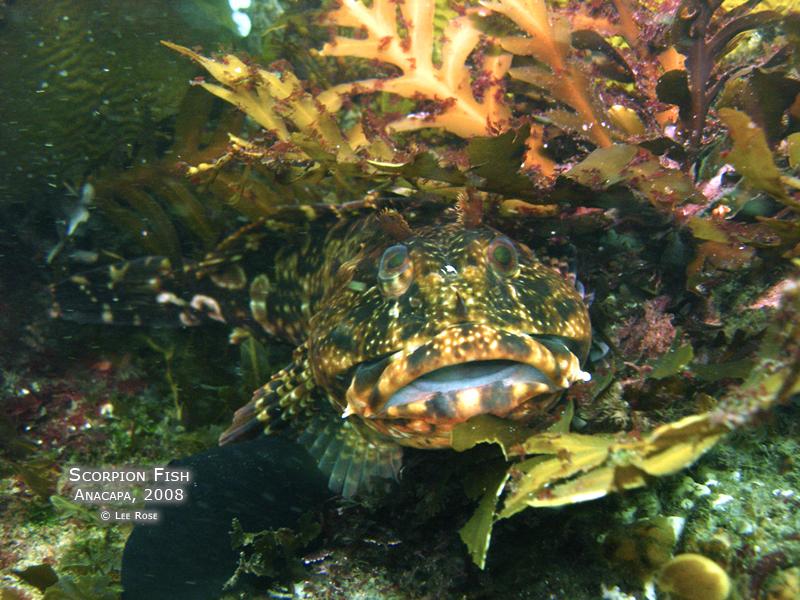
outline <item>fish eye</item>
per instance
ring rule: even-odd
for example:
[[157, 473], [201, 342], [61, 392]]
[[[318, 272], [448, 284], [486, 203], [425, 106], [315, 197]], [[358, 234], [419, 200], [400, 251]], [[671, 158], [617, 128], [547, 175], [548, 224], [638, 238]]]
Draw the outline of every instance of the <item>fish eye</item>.
[[401, 244], [397, 244], [390, 247], [385, 250], [381, 258], [378, 271], [378, 280], [383, 294], [388, 297], [394, 297], [402, 295], [408, 288], [413, 278], [413, 265], [410, 259], [407, 247]]
[[494, 239], [489, 245], [487, 249], [487, 257], [493, 269], [501, 275], [509, 277], [513, 277], [517, 272], [519, 267], [518, 254], [517, 250], [513, 243], [507, 238], [503, 236]]

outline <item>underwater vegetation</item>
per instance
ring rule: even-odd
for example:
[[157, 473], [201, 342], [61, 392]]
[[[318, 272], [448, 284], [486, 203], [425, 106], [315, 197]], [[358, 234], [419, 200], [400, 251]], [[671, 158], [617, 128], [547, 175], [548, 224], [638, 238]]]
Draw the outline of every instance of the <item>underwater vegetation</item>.
[[[261, 55], [201, 50], [163, 40], [164, 46], [197, 63], [203, 71], [184, 100], [166, 153], [124, 172], [98, 170], [93, 182], [96, 210], [125, 240], [96, 259], [100, 266], [140, 253], [168, 257], [174, 266], [214, 256], [226, 234], [248, 224], [263, 224], [274, 242], [305, 234], [319, 219], [375, 212], [388, 200], [398, 213], [443, 214], [470, 198], [483, 223], [530, 247], [537, 260], [555, 267], [584, 297], [594, 341], [583, 366], [592, 380], [570, 382], [561, 410], [544, 431], [486, 414], [453, 427], [447, 445], [459, 452], [412, 453], [398, 491], [389, 499], [367, 496], [365, 508], [344, 504], [340, 524], [295, 531], [235, 532], [245, 552], [238, 572], [281, 577], [275, 564], [287, 564], [287, 579], [306, 578], [310, 593], [323, 593], [325, 575], [347, 576], [339, 550], [354, 536], [383, 526], [368, 506], [410, 523], [405, 548], [423, 543], [421, 531], [432, 526], [441, 537], [442, 556], [458, 552], [440, 531], [457, 528], [472, 562], [487, 573], [464, 575], [464, 565], [435, 564], [463, 588], [476, 581], [493, 590], [529, 589], [532, 598], [549, 584], [522, 578], [519, 554], [541, 558], [530, 546], [539, 528], [566, 553], [563, 528], [596, 552], [608, 597], [640, 597], [657, 589], [673, 598], [789, 598], [796, 591], [800, 561], [795, 497], [780, 491], [798, 485], [793, 454], [800, 372], [800, 16], [790, 2], [672, 0], [595, 2], [391, 0], [342, 0], [315, 6], [289, 6], [264, 36]], [[168, 334], [146, 342], [160, 360], [169, 410], [178, 422], [211, 438], [236, 400], [231, 389], [214, 408], [192, 408], [182, 392], [203, 376], [191, 371]], [[237, 330], [246, 387], [259, 388], [280, 365], [256, 337]], [[757, 485], [759, 461], [778, 464], [773, 504], [747, 508], [745, 498], [763, 498], [771, 484]], [[59, 273], [73, 272], [65, 256], [97, 241], [90, 236], [70, 239], [52, 262]], [[367, 562], [397, 546], [388, 534], [355, 552]], [[298, 557], [316, 543], [335, 550], [311, 560]], [[570, 598], [563, 578], [550, 582], [552, 592]], [[510, 539], [520, 530], [527, 542]], [[36, 412], [20, 401], [18, 411]]]
[[[200, 176], [219, 170], [236, 158], [269, 169], [277, 160], [306, 161], [304, 167], [324, 178], [356, 180], [368, 177], [372, 192], [386, 185], [448, 194], [461, 184], [487, 193], [484, 200], [502, 216], [531, 214], [533, 226], [550, 227], [545, 217], [557, 216], [563, 226], [593, 211], [599, 230], [636, 211], [692, 232], [696, 253], [685, 269], [686, 290], [713, 302], [707, 289], [719, 272], [744, 270], [757, 260], [756, 248], [790, 260], [798, 255], [796, 180], [776, 165], [768, 134], [788, 154], [796, 121], [797, 79], [792, 79], [796, 16], [781, 10], [760, 9], [757, 3], [686, 2], [675, 5], [635, 6], [621, 1], [600, 10], [582, 3], [559, 5], [511, 0], [460, 6], [445, 24], [438, 23], [436, 2], [362, 2], [351, 0], [320, 14], [320, 21], [336, 33], [314, 56], [340, 59], [330, 86], [305, 86], [286, 63], [263, 68], [230, 55], [213, 59], [165, 41], [166, 45], [199, 62], [218, 83], [200, 81], [198, 85], [247, 113], [267, 134], [264, 139], [244, 140], [232, 136], [230, 151], [215, 162], [190, 166], [189, 175]], [[785, 403], [797, 389], [797, 353], [790, 342], [770, 360], [786, 360], [767, 377], [761, 362], [752, 363], [744, 385], [717, 397], [717, 408], [655, 427], [663, 418], [646, 418], [630, 439], [562, 432], [529, 437], [503, 439], [502, 423], [469, 423], [471, 439], [461, 440], [459, 427], [453, 432], [454, 446], [463, 449], [480, 442], [502, 443], [505, 457], [536, 457], [516, 464], [487, 491], [482, 505], [494, 504], [511, 478], [503, 509], [488, 519], [484, 505], [461, 533], [478, 563], [482, 565], [493, 519], [509, 517], [525, 507], [573, 503], [646, 484], [648, 477], [670, 474], [691, 463], [732, 427], [746, 423], [775, 403]], [[668, 326], [660, 339], [651, 307], [642, 331], [627, 334], [653, 356], [617, 394], [690, 372], [696, 349]], [[772, 209], [737, 223], [735, 216], [743, 209], [722, 178], [740, 176], [734, 187], [767, 193]], [[788, 92], [770, 114], [748, 115], [753, 98], [766, 94], [766, 77]], [[383, 72], [376, 78], [350, 77], [344, 58], [367, 60]], [[443, 144], [445, 137], [398, 138], [393, 134], [430, 129], [464, 138], [467, 144]], [[791, 312], [794, 281], [786, 279], [782, 309]], [[623, 383], [610, 373], [599, 381], [605, 389]], [[657, 28], [656, 11], [674, 10]], [[589, 392], [595, 400], [601, 391], [595, 382]], [[760, 48], [755, 62], [746, 46]], [[710, 179], [696, 176], [699, 163]], [[386, 111], [395, 96], [398, 110]]]

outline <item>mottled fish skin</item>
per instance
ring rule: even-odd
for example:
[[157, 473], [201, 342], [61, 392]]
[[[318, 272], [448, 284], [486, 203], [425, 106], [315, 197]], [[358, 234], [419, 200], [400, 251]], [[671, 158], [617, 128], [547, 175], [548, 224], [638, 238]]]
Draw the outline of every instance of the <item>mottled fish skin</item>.
[[[307, 307], [303, 320], [313, 376], [340, 412], [360, 416], [369, 427], [403, 445], [425, 448], [448, 446], [451, 427], [472, 415], [492, 411], [491, 398], [475, 398], [474, 392], [462, 399], [464, 406], [436, 407], [435, 402], [393, 419], [390, 414], [379, 416], [381, 406], [399, 386], [439, 367], [472, 361], [509, 360], [531, 363], [549, 375], [557, 387], [537, 392], [547, 402], [513, 406], [498, 415], [527, 420], [548, 409], [562, 390], [586, 375], [578, 367], [588, 352], [591, 330], [587, 309], [579, 293], [562, 274], [542, 264], [525, 245], [513, 242], [500, 232], [482, 224], [471, 228], [456, 220], [417, 227], [400, 243], [406, 247], [414, 275], [406, 291], [394, 297], [383, 292], [377, 278], [381, 258], [388, 248], [399, 243], [388, 236], [376, 214], [355, 222], [342, 223], [332, 230], [316, 259], [319, 268], [301, 279], [300, 306]], [[366, 390], [354, 390], [353, 369], [382, 357], [392, 357], [382, 372], [382, 381], [365, 382]], [[493, 267], [488, 252], [498, 238], [516, 250], [518, 266], [510, 274]], [[565, 340], [566, 346], [557, 344], [555, 351], [536, 338]], [[289, 286], [294, 277], [288, 271], [279, 284]], [[476, 401], [484, 403], [484, 409], [472, 407]]]

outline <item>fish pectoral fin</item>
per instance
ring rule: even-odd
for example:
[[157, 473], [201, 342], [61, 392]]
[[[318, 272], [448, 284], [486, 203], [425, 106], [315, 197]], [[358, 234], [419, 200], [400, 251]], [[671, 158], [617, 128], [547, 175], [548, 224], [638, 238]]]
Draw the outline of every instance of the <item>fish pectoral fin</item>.
[[246, 439], [261, 431], [270, 433], [285, 427], [296, 434], [299, 441], [317, 461], [320, 469], [329, 479], [330, 490], [349, 498], [366, 490], [373, 489], [380, 480], [397, 479], [402, 462], [402, 447], [393, 442], [380, 438], [367, 429], [363, 431], [354, 424], [320, 402], [308, 360], [307, 349], [303, 344], [295, 352], [293, 362], [272, 376], [269, 381], [255, 392], [251, 401], [235, 412], [232, 424], [219, 438], [220, 445]]
[[305, 346], [301, 346], [295, 352], [295, 358], [288, 366], [272, 375], [269, 381], [255, 392], [250, 402], [236, 411], [232, 423], [222, 434], [218, 440], [221, 445], [250, 438], [259, 431], [269, 433], [288, 424], [297, 425], [310, 419], [318, 411], [312, 391], [315, 385], [309, 366]]
[[402, 462], [402, 447], [390, 441], [381, 439], [367, 431], [363, 432], [349, 421], [345, 421], [331, 412], [330, 415], [317, 415], [299, 437], [300, 442], [318, 462], [318, 466], [323, 473], [329, 477], [329, 488], [344, 497], [349, 498], [372, 489], [383, 480], [397, 480]]

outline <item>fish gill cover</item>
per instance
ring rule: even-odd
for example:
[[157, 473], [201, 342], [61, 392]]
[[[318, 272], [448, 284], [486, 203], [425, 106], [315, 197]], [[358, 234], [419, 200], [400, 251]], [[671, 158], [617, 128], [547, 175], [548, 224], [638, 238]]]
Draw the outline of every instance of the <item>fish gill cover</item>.
[[[800, 179], [800, 84], [797, 54], [800, 18], [789, 3], [676, 1], [588, 3], [505, 0], [460, 3], [428, 0], [339, 0], [315, 9], [291, 8], [265, 33], [260, 55], [202, 52], [164, 40], [164, 45], [198, 63], [206, 73], [192, 82], [242, 112], [211, 109], [200, 96], [190, 94], [176, 124], [172, 150], [157, 161], [93, 181], [96, 206], [126, 239], [125, 249], [167, 258], [166, 271], [211, 280], [220, 289], [268, 289], [225, 261], [254, 240], [248, 227], [221, 242], [232, 224], [255, 223], [271, 241], [299, 236], [325, 219], [346, 221], [388, 207], [400, 216], [382, 230], [402, 242], [405, 229], [441, 223], [444, 214], [463, 223], [471, 217], [534, 249], [530, 254], [583, 292], [595, 339], [583, 368], [593, 378], [571, 377], [559, 412], [534, 427], [486, 413], [452, 427], [447, 445], [459, 451], [489, 444], [469, 460], [449, 459], [454, 475], [445, 481], [410, 468], [398, 504], [424, 494], [431, 514], [446, 514], [445, 500], [455, 487], [465, 490], [460, 535], [474, 563], [484, 568], [494, 525], [529, 508], [564, 506], [638, 488], [689, 466], [732, 431], [758, 427], [776, 411], [787, 410], [800, 388]], [[760, 594], [768, 576], [799, 563], [790, 550], [770, 568], [756, 556], [714, 550], [703, 547], [728, 569], [739, 589]], [[270, 377], [259, 336], [239, 328], [231, 338], [241, 344], [244, 372], [254, 390]], [[309, 403], [292, 404], [283, 396], [238, 414], [244, 419], [276, 407], [283, 421], [302, 420]], [[296, 389], [308, 370], [321, 377], [302, 347], [276, 381]], [[649, 543], [651, 530], [609, 542], [612, 563], [627, 568], [633, 560], [619, 547]], [[634, 569], [643, 582], [671, 572], [672, 537], [664, 555]], [[177, 414], [182, 406], [170, 349], [152, 344], [165, 359]], [[254, 317], [302, 343], [302, 332], [268, 318], [267, 302]], [[203, 302], [187, 308], [184, 322], [226, 314]], [[286, 283], [303, 280], [309, 267], [287, 261]], [[354, 401], [337, 408], [364, 413], [364, 407]], [[128, 315], [148, 325], [148, 311]], [[186, 178], [174, 176], [176, 155]], [[187, 247], [195, 249], [196, 260], [184, 260]]]

